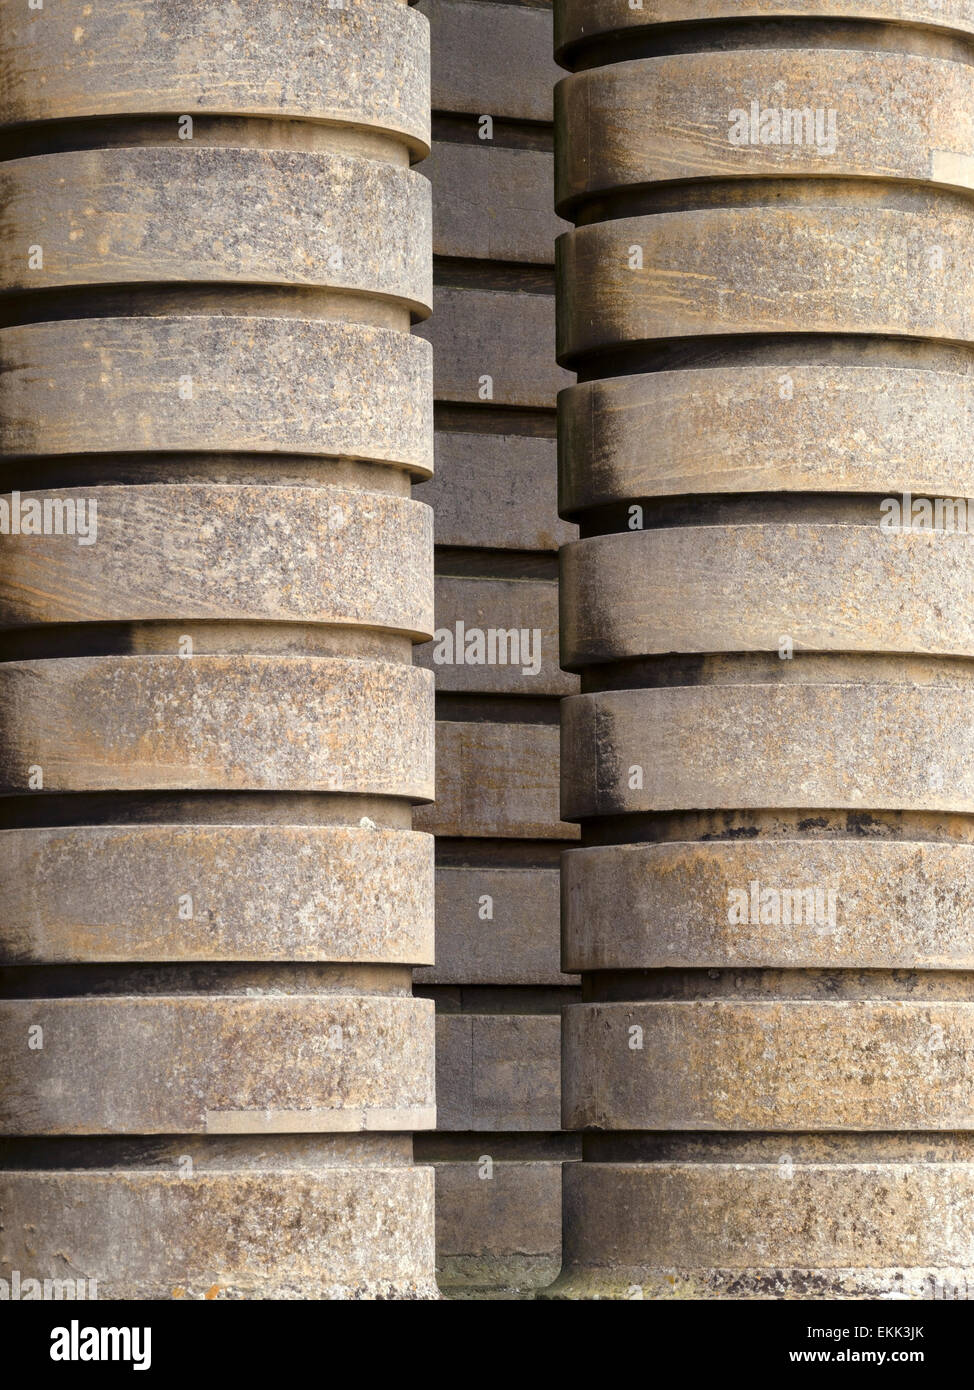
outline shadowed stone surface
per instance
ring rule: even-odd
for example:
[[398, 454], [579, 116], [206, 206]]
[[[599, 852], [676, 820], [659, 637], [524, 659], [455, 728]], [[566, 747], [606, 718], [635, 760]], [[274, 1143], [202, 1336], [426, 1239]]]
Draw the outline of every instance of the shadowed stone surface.
[[417, 8], [429, 18], [431, 28], [432, 104], [435, 112], [483, 113], [534, 122], [551, 122], [552, 87], [560, 74], [551, 56], [551, 15], [547, 9], [507, 5], [489, 6], [457, 0], [420, 0]]
[[490, 1180], [480, 1177], [485, 1170], [484, 1161], [472, 1160], [435, 1163], [439, 1238], [438, 1257], [441, 1281], [454, 1296], [489, 1297], [501, 1277], [508, 1286], [528, 1289], [549, 1283], [560, 1262], [562, 1166], [560, 1162], [501, 1160], [493, 1164]]
[[549, 265], [555, 237], [569, 226], [553, 212], [553, 160], [549, 151], [497, 148], [490, 143], [468, 144], [437, 142], [422, 171], [432, 181], [435, 192], [433, 238], [435, 255]]
[[[441, 576], [436, 580], [436, 631], [451, 631], [456, 655], [457, 625], [461, 624], [461, 649], [466, 659], [463, 664], [439, 661], [447, 652], [443, 640], [422, 646], [416, 652], [416, 663], [435, 671], [439, 690], [510, 694], [529, 693], [536, 696], [556, 697], [571, 693], [578, 687], [574, 677], [561, 671], [558, 661], [558, 590], [555, 582], [524, 579], [504, 580]], [[488, 633], [494, 629], [493, 645], [484, 637], [484, 660], [472, 661], [481, 656], [478, 637], [470, 637], [470, 631]]]
[[434, 292], [435, 321], [421, 327], [420, 332], [433, 342], [435, 351], [434, 381], [437, 401], [457, 403], [490, 402], [511, 407], [550, 408], [559, 389], [572, 383], [573, 377], [556, 365], [553, 354], [555, 319], [553, 296], [511, 290], [443, 287]]
[[440, 429], [436, 435], [436, 468], [434, 477], [416, 489], [414, 495], [434, 509], [436, 537], [441, 545], [520, 551], [551, 552], [576, 535], [576, 528], [561, 521], [551, 510], [556, 490], [556, 448], [554, 439], [505, 434], [455, 433]]
[[[561, 58], [568, 46], [608, 34], [624, 35], [628, 29], [648, 26], [742, 19], [821, 19], [863, 21], [889, 21], [896, 25], [928, 27], [949, 36], [974, 34], [974, 15], [967, 0], [643, 0], [641, 9], [620, 8], [611, 0], [560, 0], [555, 7], [554, 38], [556, 55]], [[922, 45], [925, 34], [898, 34], [888, 34], [889, 42]], [[620, 48], [618, 59], [624, 58]]]
[[558, 844], [575, 831], [558, 816], [557, 701], [578, 689], [577, 678], [559, 667], [557, 547], [576, 533], [556, 515], [555, 393], [574, 378], [555, 364], [554, 241], [568, 226], [553, 210], [551, 14], [546, 6], [420, 0], [431, 22], [433, 155], [425, 167], [433, 194], [434, 316], [417, 331], [434, 346], [436, 473], [413, 493], [434, 508], [436, 547], [434, 640], [419, 649], [416, 660], [435, 676], [437, 695], [437, 806], [421, 811], [416, 825], [437, 835], [437, 960], [413, 977], [437, 1007], [438, 1132], [421, 1138], [418, 1151], [437, 1168], [437, 1277], [451, 1298], [525, 1298], [554, 1278], [560, 1266], [561, 1162], [574, 1157], [578, 1144], [560, 1133], [560, 1005], [576, 993], [577, 980], [559, 970]]
[[437, 757], [438, 777], [436, 805], [417, 811], [415, 824], [440, 836], [463, 837], [507, 837], [554, 840], [576, 838], [574, 827], [560, 820], [558, 812], [558, 729], [539, 725], [441, 722], [437, 723]]
[[544, 1016], [444, 1014], [437, 1021], [437, 1096], [441, 1127], [457, 1131], [544, 1131], [559, 1127], [558, 1085], [560, 1072], [560, 1021], [557, 1015]]
[[[437, 922], [436, 965], [415, 971], [416, 982], [449, 985], [545, 985], [576, 982], [561, 971], [559, 953], [559, 875], [557, 867], [549, 869], [528, 868], [442, 867], [436, 874], [436, 910]], [[491, 919], [485, 919], [485, 896], [490, 899]]]

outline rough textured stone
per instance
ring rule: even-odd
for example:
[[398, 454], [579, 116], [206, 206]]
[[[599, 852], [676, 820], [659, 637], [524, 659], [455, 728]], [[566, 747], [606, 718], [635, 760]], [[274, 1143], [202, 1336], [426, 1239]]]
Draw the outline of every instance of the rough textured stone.
[[974, 734], [972, 692], [962, 685], [914, 683], [868, 685], [851, 681], [842, 684], [730, 685], [615, 691], [569, 697], [563, 708], [563, 813], [570, 817], [690, 809], [706, 804], [715, 809], [786, 807], [798, 801], [802, 809], [924, 809], [969, 813], [974, 807]]
[[433, 795], [432, 680], [429, 674], [400, 664], [355, 659], [193, 656], [86, 657], [5, 663], [0, 669], [0, 700], [6, 713], [6, 741], [0, 768], [0, 787], [9, 792], [30, 790], [30, 768], [41, 767], [45, 791], [224, 789], [309, 790], [397, 796], [422, 800]]
[[[973, 1112], [969, 1086], [974, 1006], [959, 1001], [833, 1000], [704, 1000], [570, 1005], [565, 1012], [565, 1046], [578, 1061], [567, 1073], [563, 1101], [565, 1123], [568, 1127], [623, 1130], [759, 1130], [969, 1130]], [[632, 1027], [640, 1028], [642, 1048], [630, 1047]]]
[[[560, 273], [574, 288], [560, 303], [558, 333], [559, 360], [574, 367], [580, 355], [630, 342], [709, 335], [798, 333], [925, 337], [968, 342], [974, 335], [974, 294], [968, 273], [967, 252], [974, 217], [949, 208], [937, 213], [871, 206], [863, 192], [857, 208], [823, 206], [722, 208], [625, 218], [578, 228], [558, 239]], [[628, 260], [631, 246], [642, 248], [643, 269], [631, 269]]]
[[[910, 841], [813, 841], [797, 838], [768, 841], [610, 845], [569, 850], [563, 857], [565, 965], [580, 970], [782, 967], [834, 969], [968, 970], [974, 962], [974, 845]], [[752, 882], [804, 895], [793, 903], [787, 931], [769, 907], [767, 922], [728, 922], [728, 907], [733, 889], [749, 894]], [[828, 897], [817, 921], [806, 913], [808, 887], [834, 896], [830, 921]]]
[[807, 364], [785, 350], [763, 367], [748, 365], [621, 376], [577, 384], [560, 394], [560, 504], [566, 515], [629, 498], [746, 492], [965, 495], [968, 484], [966, 441], [974, 427], [974, 397], [970, 375], [915, 365]]
[[[7, 963], [233, 960], [405, 963], [433, 958], [432, 910], [433, 846], [430, 837], [376, 826], [271, 826], [156, 825], [36, 827], [0, 831], [0, 854], [5, 890], [0, 908], [0, 957]], [[185, 911], [185, 894], [192, 900], [192, 916]]]
[[[6, 425], [5, 454], [15, 456], [195, 450], [203, 439], [212, 451], [334, 456], [403, 465], [424, 476], [432, 471], [432, 363], [429, 345], [401, 332], [359, 323], [249, 316], [170, 316], [154, 318], [107, 318], [21, 325], [0, 329], [0, 405]], [[360, 391], [363, 375], [374, 371], [375, 379], [368, 393]], [[190, 399], [179, 385], [188, 374], [192, 378]]]
[[[559, 84], [560, 117], [577, 138], [559, 145], [558, 204], [626, 187], [678, 179], [803, 174], [929, 181], [946, 187], [970, 189], [974, 183], [974, 78], [966, 66], [923, 55], [877, 52], [868, 56], [870, 82], [864, 84], [861, 52], [754, 50], [734, 52], [686, 53], [623, 63], [576, 74]], [[806, 143], [732, 144], [727, 137], [735, 123], [727, 113], [760, 104], [801, 110], [807, 103], [806, 93], [826, 91], [836, 124], [835, 148], [809, 148]], [[770, 103], [770, 92], [780, 92], [780, 102]]]
[[[431, 293], [429, 254], [431, 211], [428, 183], [416, 172], [339, 154], [238, 149], [202, 149], [189, 147], [80, 151], [13, 160], [0, 167], [0, 192], [10, 233], [0, 257], [0, 273], [10, 290], [49, 289], [103, 284], [195, 282], [205, 284], [285, 285], [365, 292], [423, 312]], [[43, 248], [43, 266], [33, 269], [24, 248], [32, 243]]]
[[[251, 1170], [199, 1172], [179, 1167], [169, 1174], [117, 1166], [110, 1171], [2, 1172], [0, 1179], [4, 1219], [3, 1267], [21, 1267], [25, 1242], [32, 1245], [31, 1278], [61, 1280], [72, 1275], [96, 1282], [99, 1299], [258, 1299], [357, 1298], [366, 1288], [373, 1297], [422, 1298], [430, 1296], [430, 1244], [425, 1234], [433, 1224], [433, 1169], [376, 1164], [291, 1171], [267, 1161]], [[37, 1251], [37, 1231], [58, 1230], [58, 1251]]]
[[12, 626], [58, 622], [208, 619], [327, 623], [382, 629], [418, 637], [430, 630], [429, 587], [432, 552], [432, 513], [416, 501], [341, 488], [293, 488], [184, 485], [175, 494], [172, 486], [100, 487], [21, 494], [22, 506], [32, 498], [97, 505], [96, 543], [81, 545], [74, 536], [50, 537], [42, 549], [34, 536], [11, 536], [4, 539], [5, 566], [0, 581], [0, 622]]
[[968, 1299], [970, 1294], [969, 1232], [974, 1194], [974, 1169], [969, 1161], [900, 1163], [795, 1160], [788, 1151], [788, 1136], [781, 1135], [777, 1160], [754, 1163], [571, 1164], [565, 1171], [565, 1261], [588, 1272], [585, 1297], [869, 1299], [930, 1298]]
[[94, 6], [82, 15], [66, 7], [47, 7], [42, 15], [11, 0], [2, 0], [3, 38], [6, 60], [0, 119], [4, 124], [108, 115], [213, 114], [290, 118], [391, 133], [422, 155], [428, 146], [429, 116], [428, 28], [422, 16], [394, 0], [344, 0], [340, 8], [321, 0], [230, 0], [201, 8], [176, 0], [136, 0], [120, 12]]
[[[563, 969], [582, 971], [583, 997], [563, 1017], [563, 1122], [584, 1131], [583, 1161], [564, 1170], [564, 1266], [553, 1297], [628, 1299], [968, 1299], [973, 1281], [971, 1068], [970, 809], [969, 453], [974, 326], [969, 269], [973, 10], [967, 0], [645, 0], [637, 9], [605, 0], [558, 0], [555, 51], [569, 69], [556, 94], [556, 207], [577, 225], [558, 240], [558, 359], [583, 379], [562, 393], [559, 410], [559, 508], [581, 531], [561, 553], [561, 657], [582, 683], [562, 704], [562, 815], [581, 822], [582, 844], [563, 855]], [[911, 510], [911, 496], [961, 499], [957, 519]], [[906, 508], [907, 529], [891, 529], [891, 497]]]
[[[0, 1029], [0, 1050], [11, 1078], [0, 1114], [4, 1134], [225, 1133], [384, 1131], [429, 1127], [433, 1122], [432, 1009], [425, 1000], [268, 995], [239, 998], [209, 994], [204, 998], [133, 997], [7, 1000]], [[25, 1044], [31, 1028], [43, 1029], [44, 1047], [31, 1051]]]
[[[433, 1170], [412, 1166], [412, 1131], [434, 1128], [434, 1006], [411, 995], [411, 966], [432, 963], [433, 841], [410, 829], [411, 804], [433, 797], [433, 676], [411, 666], [411, 647], [433, 633], [432, 514], [408, 490], [432, 471], [432, 353], [409, 329], [431, 306], [431, 202], [428, 182], [408, 167], [429, 148], [428, 21], [391, 0], [217, 0], [202, 6], [167, 0], [33, 10], [1, 0], [4, 239], [0, 390], [6, 520], [48, 509], [51, 535], [5, 524], [0, 709], [3, 718], [0, 1050], [8, 1080], [0, 1116], [0, 1270], [27, 1278], [98, 1280], [100, 1298], [435, 1298]], [[70, 505], [85, 502], [87, 533], [61, 525]]]
[[776, 649], [782, 633], [791, 636], [795, 650], [867, 652], [964, 656], [974, 654], [974, 539], [970, 534], [938, 534], [935, 530], [888, 533], [873, 525], [751, 525], [674, 528], [588, 538], [563, 548], [561, 580], [566, 619], [562, 632], [563, 661], [569, 668], [666, 652], [767, 651]]

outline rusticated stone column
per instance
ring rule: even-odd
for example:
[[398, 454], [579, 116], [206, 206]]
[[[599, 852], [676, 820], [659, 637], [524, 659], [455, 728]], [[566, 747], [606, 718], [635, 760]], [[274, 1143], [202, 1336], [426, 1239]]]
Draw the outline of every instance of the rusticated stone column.
[[558, 698], [577, 689], [577, 679], [559, 670], [556, 548], [575, 531], [557, 520], [555, 419], [556, 391], [574, 379], [555, 365], [554, 242], [563, 224], [553, 214], [552, 94], [557, 72], [552, 56], [550, 9], [518, 5], [421, 0], [431, 24], [433, 154], [425, 166], [433, 187], [434, 313], [428, 329], [434, 349], [436, 473], [414, 493], [433, 505], [436, 531], [436, 638], [416, 658], [435, 673], [437, 691], [437, 802], [421, 823], [437, 833], [437, 946], [435, 967], [416, 972], [416, 987], [437, 1003], [437, 1133], [424, 1135], [417, 1152], [436, 1166], [437, 1263], [440, 1285], [455, 1297], [528, 1290], [551, 1282], [561, 1266], [561, 1162], [577, 1152], [579, 1140], [560, 1131], [560, 1003], [578, 988], [559, 968], [559, 843], [578, 834], [558, 816]]
[[560, 397], [561, 509], [582, 531], [562, 552], [562, 663], [582, 675], [582, 692], [563, 703], [563, 815], [583, 824], [583, 846], [564, 855], [564, 969], [583, 971], [584, 1002], [565, 1010], [564, 1120], [585, 1132], [582, 1161], [566, 1172], [565, 1297], [970, 1297], [974, 1270], [974, 914], [974, 625], [974, 553], [964, 498], [972, 493], [974, 318], [974, 8], [965, 0], [642, 0], [562, 0], [555, 42], [567, 76], [556, 94], [556, 206], [577, 225], [559, 244], [559, 357], [580, 379]]
[[[412, 1166], [411, 1131], [433, 1125], [433, 1005], [411, 997], [411, 967], [432, 960], [433, 838], [411, 830], [411, 805], [433, 795], [433, 680], [410, 656], [432, 630], [432, 514], [408, 492], [432, 468], [431, 352], [410, 330], [432, 298], [429, 184], [408, 166], [428, 144], [428, 21], [394, 0], [226, 0], [198, 7], [172, 0], [31, 9], [11, 0], [2, 11], [2, 417], [6, 516], [20, 518], [2, 543], [2, 860], [0, 1052], [6, 1081], [0, 1102], [0, 1276], [96, 1281], [99, 1297], [433, 1297], [433, 1170]], [[76, 534], [29, 534], [32, 513], [49, 520]]]

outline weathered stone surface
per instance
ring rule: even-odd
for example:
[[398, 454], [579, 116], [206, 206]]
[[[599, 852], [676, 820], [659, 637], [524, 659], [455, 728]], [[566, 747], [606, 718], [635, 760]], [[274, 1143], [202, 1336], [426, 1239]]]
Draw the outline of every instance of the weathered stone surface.
[[173, 0], [137, 0], [119, 11], [92, 6], [88, 13], [50, 5], [41, 14], [10, 0], [1, 5], [6, 80], [0, 102], [2, 124], [91, 116], [151, 114], [215, 114], [292, 118], [389, 131], [422, 155], [428, 146], [429, 116], [428, 28], [423, 16], [394, 0], [344, 0], [340, 8], [321, 0], [230, 0], [203, 9]]
[[456, 984], [538, 985], [572, 983], [572, 977], [561, 972], [559, 957], [559, 873], [557, 869], [440, 866], [436, 872], [436, 964], [413, 972], [418, 983], [451, 985]]
[[674, 809], [764, 807], [942, 810], [969, 813], [974, 807], [974, 744], [971, 693], [964, 685], [917, 684], [847, 684], [781, 685], [715, 685], [620, 691], [568, 697], [562, 708], [562, 813], [568, 818]]
[[[435, 674], [438, 705], [437, 805], [417, 818], [437, 834], [437, 964], [413, 973], [440, 1010], [439, 1095], [447, 1098], [435, 1135], [424, 1135], [418, 1152], [439, 1169], [437, 1275], [453, 1297], [524, 1297], [553, 1278], [560, 1264], [560, 1161], [576, 1148], [559, 1137], [558, 1057], [537, 1051], [538, 1029], [548, 1040], [557, 1029], [557, 1004], [574, 981], [559, 970], [557, 839], [574, 831], [558, 822], [554, 717], [558, 697], [578, 687], [559, 667], [555, 549], [575, 531], [557, 519], [555, 425], [556, 392], [574, 379], [554, 363], [554, 239], [566, 226], [553, 211], [551, 14], [545, 6], [423, 0], [432, 26], [435, 149], [426, 169], [433, 187], [433, 236], [436, 264], [435, 317], [417, 331], [435, 346], [436, 473], [414, 493], [434, 506], [437, 552], [435, 637], [414, 658]], [[481, 1181], [472, 1160], [480, 1153], [499, 1158], [492, 1178]], [[477, 1185], [468, 1203], [461, 1194], [471, 1181]]]
[[436, 432], [434, 477], [417, 485], [414, 494], [434, 510], [436, 540], [443, 546], [550, 552], [577, 534], [576, 528], [561, 521], [556, 514], [556, 449], [554, 440], [520, 435], [465, 433], [442, 430]]
[[577, 690], [577, 679], [559, 669], [558, 586], [554, 581], [439, 576], [435, 584], [435, 641], [417, 647], [415, 663], [435, 672], [438, 690], [490, 693], [504, 693], [559, 697]]
[[969, 1080], [974, 1044], [974, 1005], [959, 1001], [855, 1000], [705, 1000], [572, 1004], [564, 1012], [565, 1047], [575, 1061], [564, 1076], [563, 1115], [567, 1127], [624, 1130], [957, 1130], [971, 1129], [974, 1116]]
[[968, 1298], [970, 1293], [971, 1238], [974, 1168], [970, 1162], [868, 1163], [803, 1163], [788, 1154], [788, 1135], [781, 1135], [779, 1162], [751, 1163], [568, 1164], [565, 1170], [565, 1271], [573, 1277], [565, 1290], [569, 1297], [648, 1298]]
[[381, 628], [420, 637], [432, 631], [433, 615], [428, 605], [432, 564], [432, 513], [419, 502], [340, 488], [296, 488], [161, 485], [142, 487], [99, 487], [20, 494], [21, 508], [51, 500], [97, 507], [95, 544], [79, 544], [78, 536], [9, 536], [4, 539], [5, 566], [0, 581], [0, 624], [14, 626], [50, 622], [183, 619], [309, 621]]
[[566, 514], [620, 500], [689, 494], [749, 492], [828, 492], [965, 496], [968, 485], [967, 442], [974, 427], [974, 390], [971, 379], [957, 371], [928, 370], [919, 365], [805, 364], [785, 351], [765, 368], [747, 365], [624, 376], [576, 384], [560, 394], [560, 509]]
[[[145, 318], [123, 317], [19, 325], [0, 330], [0, 413], [5, 427], [5, 452], [10, 456], [195, 450], [203, 440], [211, 451], [317, 454], [400, 464], [423, 476], [432, 471], [432, 352], [427, 344], [402, 332], [360, 323], [207, 314]], [[191, 399], [179, 386], [191, 377]], [[368, 372], [371, 389], [363, 393], [360, 383]]]
[[[577, 228], [558, 239], [561, 278], [573, 286], [571, 296], [560, 296], [557, 334], [559, 362], [574, 367], [580, 354], [629, 342], [713, 334], [796, 333], [903, 335], [969, 342], [974, 340], [974, 295], [967, 269], [967, 249], [974, 224], [968, 214], [945, 209], [939, 215], [867, 205], [854, 208], [824, 206], [723, 208], [624, 218]], [[630, 247], [642, 248], [643, 268], [629, 268]]]
[[20, 1268], [27, 1277], [58, 1280], [68, 1276], [96, 1281], [98, 1299], [433, 1298], [433, 1170], [408, 1166], [327, 1166], [307, 1171], [274, 1168], [272, 1162], [252, 1170], [201, 1172], [108, 1171], [0, 1171], [0, 1193], [6, 1221], [0, 1234], [0, 1259], [5, 1269]]
[[436, 1017], [436, 1088], [439, 1128], [457, 1131], [542, 1131], [560, 1128], [560, 1018], [556, 1015], [487, 1014], [446, 1014]]
[[555, 1279], [561, 1264], [562, 1163], [556, 1162], [491, 1161], [490, 1166], [481, 1161], [435, 1163], [438, 1277], [441, 1284], [453, 1290], [482, 1288], [504, 1284], [518, 1288], [543, 1286]]
[[967, 656], [974, 653], [974, 535], [917, 531], [891, 532], [881, 529], [878, 516], [875, 525], [754, 525], [674, 528], [592, 537], [567, 546], [561, 552], [562, 650], [564, 665], [574, 667], [664, 652], [778, 651], [782, 633], [791, 637], [795, 650], [842, 651]]
[[[285, 285], [368, 292], [400, 303], [418, 313], [427, 312], [431, 296], [430, 262], [431, 214], [429, 184], [417, 173], [369, 159], [303, 151], [184, 147], [76, 151], [15, 160], [0, 165], [0, 191], [9, 233], [0, 250], [0, 275], [8, 289], [27, 290], [110, 284], [180, 283]], [[42, 247], [44, 264], [32, 269], [29, 246]]]
[[[974, 967], [974, 846], [965, 844], [798, 839], [767, 841], [612, 845], [572, 849], [563, 856], [565, 966], [579, 970], [782, 967], [835, 969], [968, 970]], [[789, 922], [783, 923], [784, 903], [769, 899], [764, 923], [749, 910], [752, 886], [788, 897]], [[732, 908], [747, 894], [747, 921]], [[808, 890], [824, 895], [809, 912]]]
[[434, 317], [417, 332], [434, 344], [434, 388], [436, 400], [538, 408], [553, 407], [558, 390], [571, 384], [574, 378], [554, 362], [555, 300], [550, 294], [466, 288], [437, 288], [434, 295]]
[[577, 828], [560, 820], [558, 808], [558, 730], [550, 726], [524, 724], [472, 723], [439, 720], [436, 725], [437, 769], [436, 805], [418, 809], [414, 818], [415, 827], [443, 836], [510, 837], [537, 839], [577, 839]]
[[433, 248], [436, 255], [508, 262], [553, 263], [555, 237], [569, 226], [553, 212], [553, 156], [545, 151], [497, 147], [488, 143], [470, 144], [435, 142], [431, 158], [423, 165], [423, 173], [431, 179], [433, 188]]
[[429, 18], [431, 32], [432, 104], [435, 111], [483, 114], [547, 123], [552, 120], [552, 90], [559, 73], [552, 59], [552, 21], [550, 11], [541, 8], [502, 4], [487, 6], [462, 0], [420, 0], [417, 9]]
[[[955, 188], [974, 187], [974, 78], [968, 65], [910, 53], [748, 48], [744, 51], [685, 53], [619, 63], [566, 77], [557, 86], [558, 119], [572, 134], [559, 143], [557, 202], [563, 207], [578, 197], [667, 180], [742, 176], [866, 177], [924, 181]], [[805, 138], [805, 124], [776, 144], [729, 139], [729, 133], [742, 128], [731, 112], [750, 112], [752, 103], [799, 111], [809, 106], [808, 94], [828, 91], [829, 123], [821, 125], [822, 140]]]
[[[432, 515], [408, 490], [432, 469], [432, 351], [409, 333], [433, 297], [429, 183], [408, 166], [429, 144], [428, 21], [392, 0], [214, 0], [201, 8], [172, 0], [32, 9], [0, 0], [1, 122], [8, 134], [0, 175], [5, 220], [0, 385], [7, 519], [37, 503], [53, 534], [9, 534], [0, 599], [3, 822], [0, 1047], [11, 1081], [0, 1102], [0, 1266], [48, 1281], [65, 1274], [98, 1281], [100, 1298], [435, 1298], [433, 1171], [412, 1167], [411, 1130], [435, 1127], [433, 1003], [410, 997], [411, 966], [432, 963], [433, 840], [409, 830], [409, 803], [433, 797], [433, 677], [409, 665], [410, 647], [433, 632]], [[86, 502], [87, 534], [57, 534], [68, 503]]]
[[[4, 1134], [357, 1132], [425, 1128], [435, 1123], [431, 1054], [433, 1010], [428, 1001], [360, 996], [267, 995], [243, 998], [220, 995], [7, 1000], [0, 1016], [0, 1049], [9, 1078], [0, 1110], [0, 1129]], [[27, 1048], [31, 1028], [43, 1030], [43, 1047]]]
[[[971, 999], [968, 570], [966, 509], [923, 530], [905, 494], [963, 499], [969, 490], [972, 310], [968, 273], [974, 11], [967, 0], [690, 0], [644, 0], [635, 8], [599, 0], [559, 0], [555, 50], [574, 74], [561, 82], [556, 103], [556, 204], [577, 226], [558, 240], [558, 360], [584, 378], [559, 400], [559, 508], [583, 533], [562, 555], [562, 657], [585, 691], [562, 702], [562, 815], [582, 822], [582, 845], [563, 856], [563, 968], [583, 971], [583, 1001], [565, 1009], [563, 1121], [587, 1132], [583, 1160], [565, 1171], [565, 1259], [555, 1298], [969, 1298], [974, 1279], [971, 1207]], [[890, 531], [889, 497], [907, 506], [907, 530]]]
[[0, 958], [9, 963], [232, 960], [408, 963], [433, 960], [433, 843], [430, 836], [368, 826], [307, 826], [131, 825], [12, 829], [0, 831], [0, 863], [5, 890], [0, 905]]
[[280, 789], [354, 792], [431, 799], [433, 794], [432, 679], [426, 672], [393, 663], [334, 658], [198, 657], [90, 657], [5, 663], [0, 669], [0, 701], [6, 713], [6, 744], [0, 770], [0, 784], [5, 790], [28, 791], [30, 766], [42, 768], [44, 791], [183, 789]]
[[[659, 24], [763, 18], [813, 18], [888, 21], [901, 25], [916, 25], [964, 34], [974, 34], [974, 16], [968, 0], [643, 0], [640, 8], [621, 8], [612, 0], [559, 0], [555, 7], [555, 49], [559, 57], [567, 45], [603, 34]], [[919, 45], [923, 36], [911, 36], [911, 40]]]

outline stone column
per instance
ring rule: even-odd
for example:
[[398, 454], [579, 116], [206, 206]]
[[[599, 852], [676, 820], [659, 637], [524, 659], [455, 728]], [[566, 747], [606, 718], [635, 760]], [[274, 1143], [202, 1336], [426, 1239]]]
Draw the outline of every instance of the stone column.
[[566, 1009], [564, 1121], [585, 1131], [582, 1162], [566, 1173], [566, 1270], [559, 1290], [567, 1297], [970, 1297], [974, 1271], [974, 974], [974, 515], [948, 501], [971, 494], [974, 309], [974, 8], [960, 0], [643, 0], [562, 0], [555, 49], [568, 69], [555, 98], [557, 208], [578, 225], [559, 241], [559, 355], [580, 381], [560, 397], [561, 506], [583, 537], [562, 551], [562, 659], [583, 685], [563, 706], [563, 815], [582, 824], [583, 844], [564, 855], [564, 967], [583, 972], [584, 1003]]
[[1, 383], [6, 517], [18, 518], [0, 540], [2, 861], [0, 1055], [7, 1082], [0, 1101], [0, 1277], [97, 1281], [98, 1297], [433, 1297], [433, 1170], [412, 1166], [411, 1131], [433, 1126], [433, 1005], [411, 997], [411, 967], [432, 960], [433, 838], [411, 830], [411, 805], [433, 795], [433, 679], [411, 665], [411, 645], [432, 633], [432, 514], [408, 492], [432, 468], [431, 352], [409, 329], [431, 304], [429, 184], [408, 165], [428, 152], [428, 22], [395, 0], [229, 0], [201, 7], [168, 0], [35, 8], [3, 5]]
[[436, 1001], [438, 1131], [423, 1137], [420, 1153], [436, 1165], [438, 1279], [456, 1295], [528, 1289], [551, 1282], [561, 1265], [561, 1161], [576, 1152], [579, 1140], [560, 1131], [560, 1005], [574, 985], [559, 967], [559, 849], [577, 830], [558, 815], [558, 698], [578, 687], [559, 667], [556, 547], [575, 532], [557, 520], [555, 414], [557, 390], [574, 379], [555, 365], [554, 242], [562, 224], [553, 213], [552, 92], [558, 73], [552, 57], [550, 9], [519, 5], [421, 0], [431, 26], [433, 153], [426, 166], [433, 187], [434, 314], [428, 325], [435, 358], [436, 473], [415, 492], [433, 505], [436, 521], [436, 639], [416, 657], [434, 672], [437, 686], [437, 803], [422, 820], [437, 836], [437, 957], [435, 967], [416, 972], [417, 989]]

